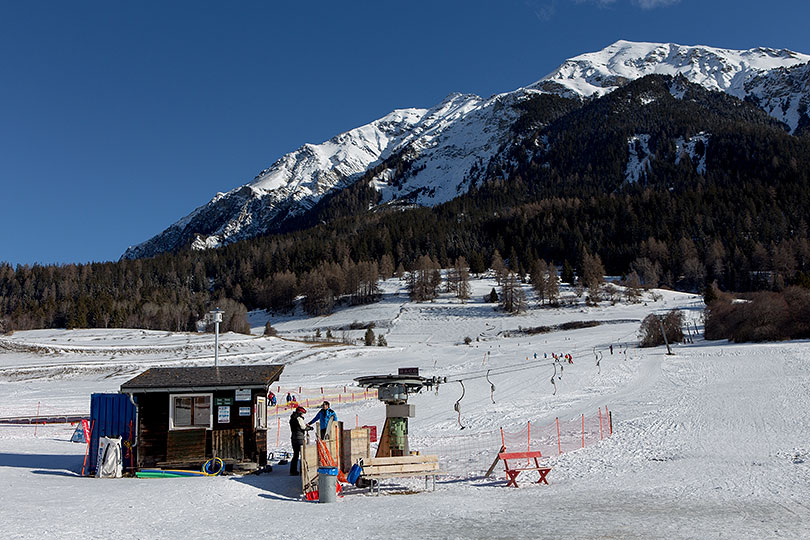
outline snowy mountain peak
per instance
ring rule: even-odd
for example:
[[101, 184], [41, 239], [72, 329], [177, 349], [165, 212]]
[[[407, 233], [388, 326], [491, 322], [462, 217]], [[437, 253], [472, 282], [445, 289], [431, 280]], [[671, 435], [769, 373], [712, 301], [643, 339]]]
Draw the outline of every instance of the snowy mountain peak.
[[564, 95], [601, 96], [628, 82], [650, 74], [682, 75], [691, 82], [696, 83], [713, 90], [720, 90], [739, 97], [745, 96], [745, 84], [755, 77], [775, 69], [786, 68], [810, 62], [810, 56], [783, 49], [779, 50], [760, 47], [742, 51], [702, 46], [686, 46], [670, 43], [633, 42], [620, 40], [599, 51], [580, 55], [568, 60], [550, 74], [528, 87]]
[[[189, 246], [205, 249], [268, 233], [279, 228], [286, 219], [306, 213], [328, 192], [345, 188], [373, 170], [366, 180], [380, 192], [383, 204], [397, 200], [407, 204], [435, 205], [450, 200], [467, 190], [497, 153], [514, 138], [513, 125], [521, 113], [515, 105], [537, 92], [576, 98], [600, 97], [633, 80], [652, 74], [677, 76], [669, 90], [675, 98], [682, 99], [690, 82], [752, 102], [795, 132], [799, 125], [810, 126], [810, 56], [783, 49], [757, 48], [737, 50], [663, 43], [634, 42], [619, 40], [600, 51], [583, 54], [565, 61], [558, 69], [528, 87], [486, 98], [471, 94], [452, 93], [431, 109], [411, 108], [398, 109], [370, 123], [344, 132], [320, 144], [306, 144], [280, 158], [247, 184], [217, 196], [148, 241], [128, 249], [123, 258], [145, 257]], [[628, 178], [639, 178], [633, 171], [643, 171], [643, 140], [631, 146], [638, 151], [639, 166], [629, 168]]]

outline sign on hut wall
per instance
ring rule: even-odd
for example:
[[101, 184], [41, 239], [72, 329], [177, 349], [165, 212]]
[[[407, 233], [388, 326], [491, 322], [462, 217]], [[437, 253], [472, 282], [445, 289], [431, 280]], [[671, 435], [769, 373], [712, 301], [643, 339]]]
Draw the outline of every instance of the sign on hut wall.
[[218, 406], [229, 406], [233, 404], [233, 398], [227, 397], [219, 397], [215, 398], [215, 405]]
[[239, 415], [240, 417], [245, 416], [251, 416], [251, 407], [239, 407]]
[[217, 421], [219, 424], [230, 423], [230, 406], [219, 406], [218, 409]]
[[235, 401], [252, 401], [252, 396], [251, 389], [237, 389], [235, 392]]

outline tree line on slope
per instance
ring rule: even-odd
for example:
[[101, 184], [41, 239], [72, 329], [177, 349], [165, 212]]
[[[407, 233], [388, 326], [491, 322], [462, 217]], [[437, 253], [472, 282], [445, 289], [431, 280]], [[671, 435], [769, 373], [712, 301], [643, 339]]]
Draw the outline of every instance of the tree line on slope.
[[[361, 303], [374, 301], [380, 296], [373, 276], [390, 276], [396, 271], [419, 270], [421, 257], [428, 256], [435, 266], [450, 268], [463, 256], [471, 274], [482, 273], [497, 251], [518, 280], [531, 274], [540, 260], [552, 261], [563, 276], [586, 273], [588, 258], [597, 256], [606, 273], [631, 277], [643, 285], [698, 291], [715, 282], [722, 291], [781, 290], [790, 285], [810, 286], [810, 244], [805, 210], [810, 206], [810, 136], [794, 136], [750, 104], [685, 83], [684, 99], [674, 99], [669, 89], [677, 80], [649, 76], [599, 99], [583, 102], [551, 96], [536, 96], [521, 104], [523, 115], [514, 125], [515, 139], [473, 176], [468, 193], [435, 208], [373, 208], [380, 195], [362, 181], [319, 203], [317, 216], [328, 218], [297, 224], [306, 228], [255, 238], [205, 252], [185, 250], [140, 260], [53, 266], [0, 264], [0, 318], [7, 329], [54, 327], [136, 327], [175, 330], [193, 329], [206, 311], [229, 300], [245, 309], [287, 310], [300, 295], [307, 314], [329, 313], [338, 302]], [[624, 172], [629, 156], [628, 137], [648, 132], [651, 158], [638, 182], [628, 183]], [[702, 132], [710, 135], [703, 151], [707, 171], [698, 173], [697, 164], [682, 153], [678, 165], [675, 143]], [[400, 155], [390, 161], [404, 176], [411, 172], [407, 160]]]

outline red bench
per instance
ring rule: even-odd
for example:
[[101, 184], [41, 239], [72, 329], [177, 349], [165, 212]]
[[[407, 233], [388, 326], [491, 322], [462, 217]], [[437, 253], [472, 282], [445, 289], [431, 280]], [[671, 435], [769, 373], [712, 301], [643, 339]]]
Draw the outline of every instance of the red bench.
[[[550, 467], [541, 467], [537, 459], [543, 456], [540, 451], [528, 451], [524, 452], [500, 452], [497, 457], [503, 461], [508, 481], [507, 486], [518, 487], [516, 480], [521, 471], [537, 471], [539, 475], [539, 479], [536, 483], [543, 483], [548, 485], [546, 478], [551, 469]], [[523, 467], [510, 467], [509, 461], [520, 460], [523, 459], [527, 460], [533, 459], [535, 465], [528, 464]]]

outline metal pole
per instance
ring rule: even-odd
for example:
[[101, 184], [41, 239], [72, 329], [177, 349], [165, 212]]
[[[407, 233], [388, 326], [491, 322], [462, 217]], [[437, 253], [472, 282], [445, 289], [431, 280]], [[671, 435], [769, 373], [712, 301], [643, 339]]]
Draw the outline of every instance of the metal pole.
[[668, 353], [666, 354], [671, 355], [673, 354], [667, 339], [661, 316], [658, 316], [659, 324], [661, 329], [662, 335], [666, 345]]
[[218, 340], [219, 326], [219, 322], [217, 319], [215, 322], [215, 367], [218, 367]]

